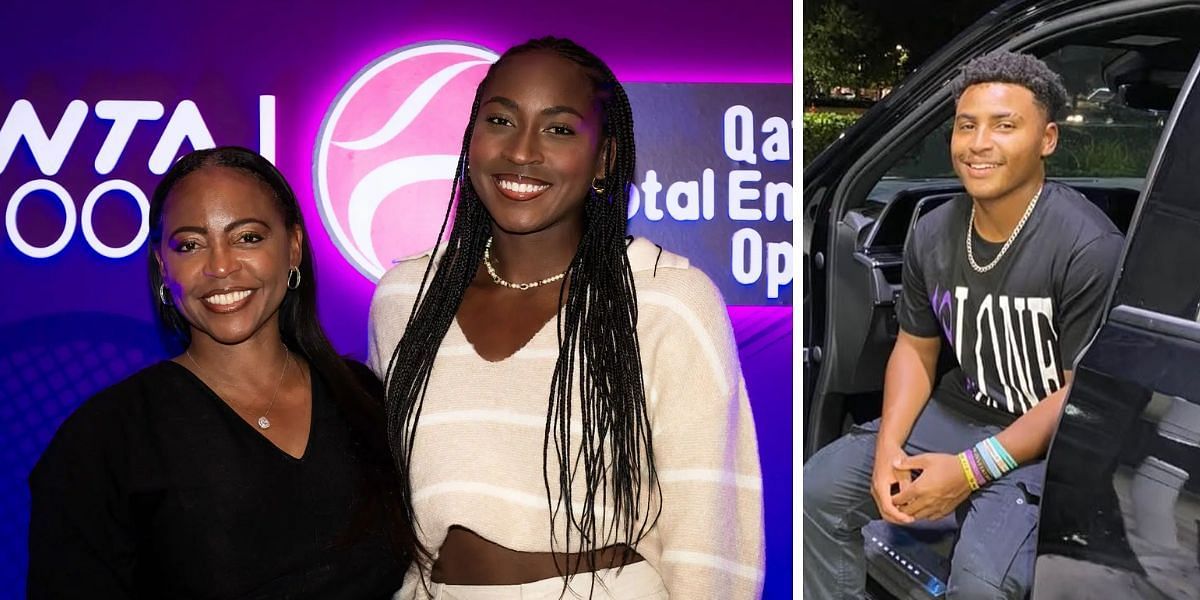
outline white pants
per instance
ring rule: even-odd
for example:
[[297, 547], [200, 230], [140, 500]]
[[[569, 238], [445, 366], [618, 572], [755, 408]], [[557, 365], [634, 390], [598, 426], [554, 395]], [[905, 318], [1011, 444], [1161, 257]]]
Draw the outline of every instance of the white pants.
[[564, 592], [562, 577], [555, 577], [525, 584], [509, 585], [452, 585], [432, 583], [430, 589], [433, 600], [556, 600], [560, 598], [567, 600], [579, 598], [596, 600], [667, 600], [668, 595], [662, 580], [656, 570], [643, 560], [626, 566], [618, 572], [616, 568], [599, 570], [593, 573], [581, 573], [572, 578]]

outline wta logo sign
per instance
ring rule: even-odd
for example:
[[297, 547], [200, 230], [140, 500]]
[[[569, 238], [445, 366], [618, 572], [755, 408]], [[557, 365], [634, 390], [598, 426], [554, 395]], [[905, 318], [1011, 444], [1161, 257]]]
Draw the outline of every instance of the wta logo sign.
[[437, 42], [404, 47], [381, 57], [354, 76], [337, 97], [323, 122], [315, 151], [314, 184], [318, 207], [325, 227], [346, 259], [373, 282], [378, 280], [394, 260], [419, 254], [433, 247], [451, 192], [451, 184], [475, 90], [498, 55], [485, 49], [461, 43]]

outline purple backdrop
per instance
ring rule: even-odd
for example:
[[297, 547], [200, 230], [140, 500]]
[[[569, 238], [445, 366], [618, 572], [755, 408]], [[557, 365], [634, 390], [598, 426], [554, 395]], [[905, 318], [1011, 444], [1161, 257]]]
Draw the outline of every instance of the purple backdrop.
[[[551, 1], [514, 3], [383, 1], [331, 4], [309, 0], [286, 3], [208, 3], [204, 6], [124, 3], [119, 10], [94, 3], [15, 3], [0, 14], [0, 51], [7, 61], [0, 73], [0, 114], [14, 120], [0, 136], [0, 197], [6, 206], [6, 227], [0, 231], [0, 276], [9, 291], [0, 302], [0, 581], [0, 594], [23, 595], [28, 499], [25, 476], [62, 419], [88, 395], [164, 355], [153, 324], [142, 249], [120, 258], [101, 256], [139, 238], [139, 207], [122, 185], [150, 194], [162, 165], [197, 143], [197, 118], [215, 143], [274, 148], [275, 162], [294, 185], [304, 207], [321, 281], [321, 318], [341, 352], [364, 356], [367, 305], [374, 284], [344, 258], [314, 202], [314, 150], [328, 111], [355, 73], [396, 49], [440, 39], [465, 42], [498, 52], [535, 35], [570, 36], [605, 59], [622, 81], [631, 83], [789, 84], [791, 80], [791, 2], [756, 3], [740, 10], [719, 3], [610, 1], [585, 8]], [[764, 474], [768, 541], [767, 598], [791, 596], [791, 283], [773, 301], [733, 290], [729, 274], [703, 263], [714, 279], [743, 305], [730, 308], [758, 427]], [[776, 86], [677, 86], [721, 111], [740, 101], [757, 112], [756, 128], [768, 117], [792, 120], [779, 106], [789, 89]], [[730, 240], [730, 219], [698, 229], [634, 220], [633, 229], [665, 244], [695, 236], [708, 241], [697, 262], [727, 265]], [[697, 179], [702, 168], [715, 167], [720, 177], [739, 169], [760, 169], [766, 181], [784, 182], [791, 160], [767, 159], [752, 167], [714, 142], [673, 177]], [[783, 248], [791, 222], [765, 219], [748, 224], [777, 250]], [[19, 242], [36, 249], [51, 246], [72, 218], [76, 222], [64, 246], [46, 258], [32, 258]], [[693, 124], [719, 142], [723, 127], [719, 111]], [[141, 113], [123, 146], [113, 131]], [[13, 197], [22, 186], [37, 188], [12, 212]], [[273, 123], [274, 142], [260, 146], [265, 121]], [[264, 111], [260, 96], [273, 96], [274, 118]], [[462, 123], [445, 125], [451, 138], [460, 137]], [[117, 187], [88, 203], [89, 193]], [[37, 129], [30, 129], [30, 111], [37, 114]], [[47, 140], [29, 140], [44, 128]], [[65, 190], [62, 200], [45, 190]]]

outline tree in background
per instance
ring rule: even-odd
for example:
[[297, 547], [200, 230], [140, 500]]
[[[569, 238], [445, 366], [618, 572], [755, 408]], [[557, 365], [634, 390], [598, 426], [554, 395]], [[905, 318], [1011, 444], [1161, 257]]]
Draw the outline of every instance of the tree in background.
[[1001, 4], [1001, 0], [911, 0], [897, 1], [863, 0], [803, 0], [804, 35], [802, 49], [805, 98], [827, 96], [833, 87], [870, 88], [879, 89], [893, 86], [931, 55], [986, 13]]
[[806, 93], [811, 96], [827, 96], [834, 87], [858, 88], [863, 86], [871, 69], [863, 64], [870, 62], [871, 40], [877, 36], [878, 29], [864, 14], [837, 0], [831, 0], [818, 5], [815, 19], [805, 25], [803, 44], [803, 74]]
[[884, 33], [873, 17], [842, 0], [826, 0], [811, 7], [813, 17], [806, 21], [803, 40], [804, 82], [806, 95], [810, 97], [828, 96], [833, 89], [839, 87], [858, 89], [870, 88], [876, 90], [892, 86], [904, 75], [904, 61], [898, 62], [900, 47]]

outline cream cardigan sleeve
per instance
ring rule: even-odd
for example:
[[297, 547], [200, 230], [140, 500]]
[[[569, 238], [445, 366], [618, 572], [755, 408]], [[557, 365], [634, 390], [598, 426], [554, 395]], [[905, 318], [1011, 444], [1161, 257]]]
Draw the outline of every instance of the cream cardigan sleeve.
[[420, 277], [428, 261], [427, 254], [417, 258], [404, 261], [387, 271], [380, 280], [373, 295], [369, 311], [368, 336], [368, 356], [367, 365], [386, 385], [386, 372], [396, 347], [405, 330], [419, 286]]
[[764, 572], [764, 547], [762, 485], [754, 424], [727, 310], [718, 290], [704, 274], [695, 268], [663, 269], [638, 292], [639, 302], [653, 322], [644, 332], [643, 347], [647, 390], [651, 413], [655, 461], [662, 491], [663, 507], [656, 530], [662, 553], [658, 566], [671, 598], [759, 598]]

